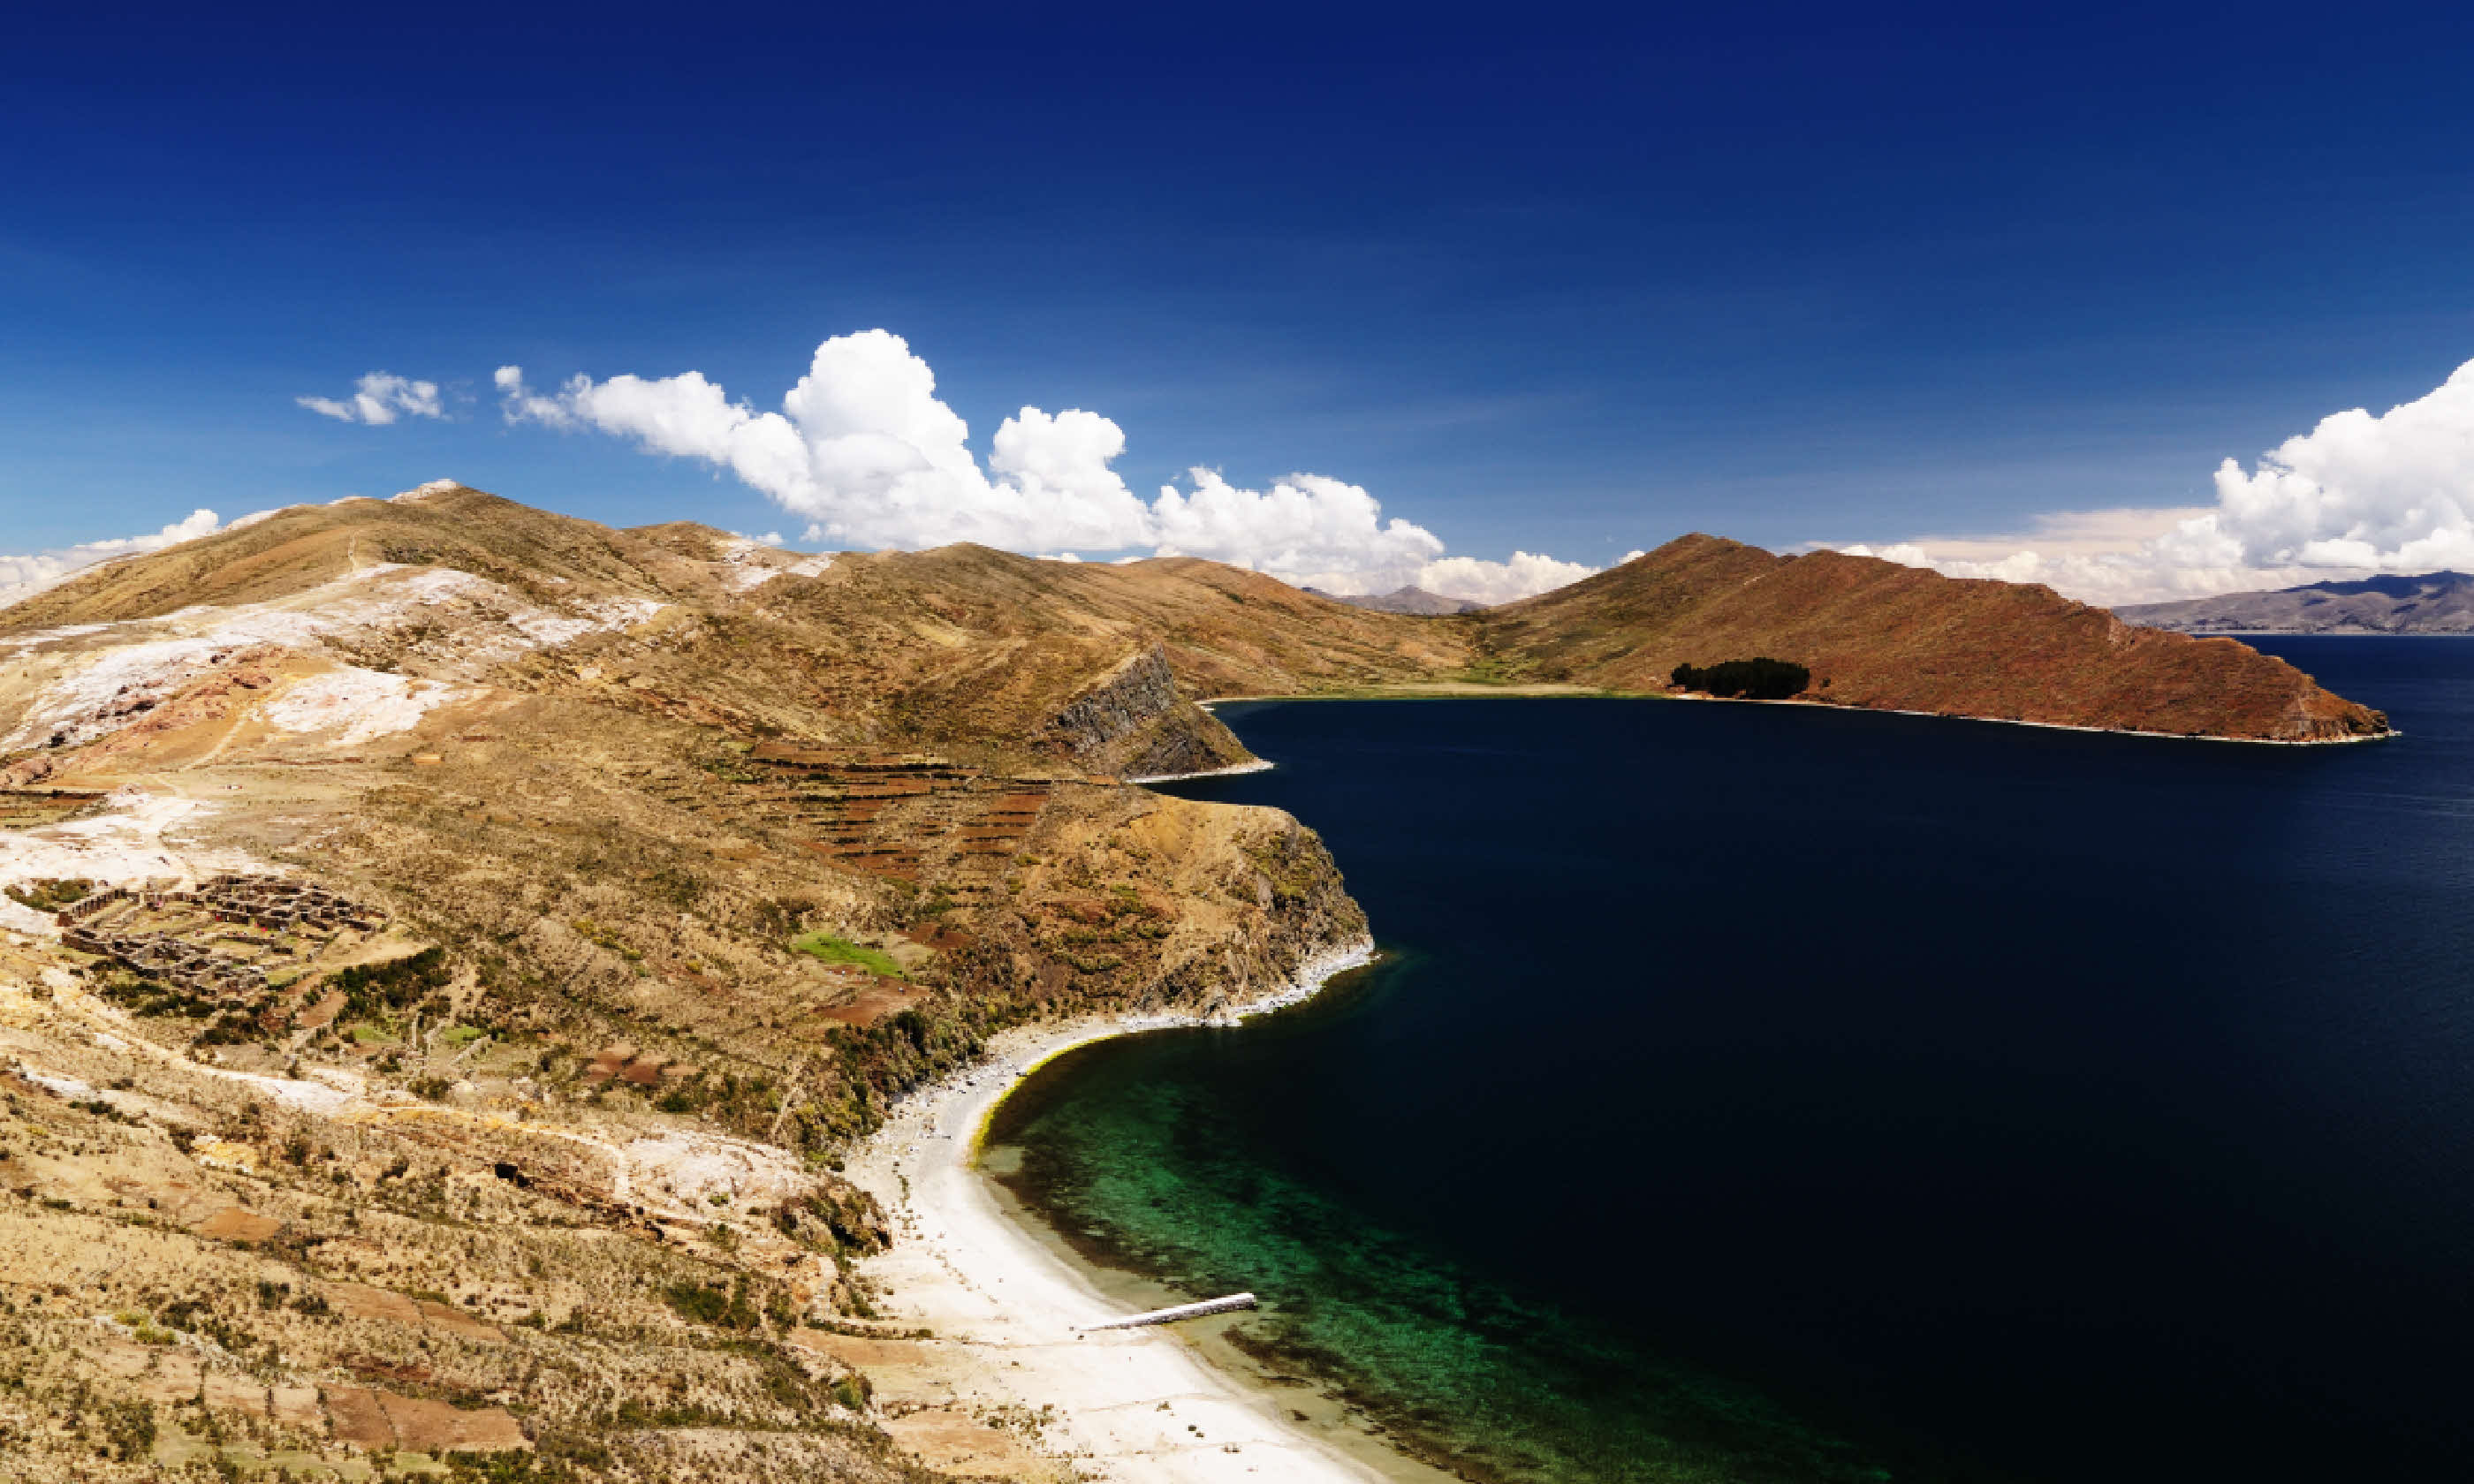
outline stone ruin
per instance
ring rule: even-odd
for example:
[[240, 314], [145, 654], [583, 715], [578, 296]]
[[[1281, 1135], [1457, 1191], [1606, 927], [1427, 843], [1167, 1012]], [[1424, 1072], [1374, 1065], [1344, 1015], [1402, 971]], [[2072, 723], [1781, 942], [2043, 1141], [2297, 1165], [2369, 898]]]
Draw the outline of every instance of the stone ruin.
[[156, 882], [100, 890], [56, 914], [65, 947], [109, 959], [197, 997], [230, 1003], [255, 1003], [271, 990], [265, 968], [195, 942], [174, 930], [126, 931], [114, 925], [119, 918], [138, 912], [194, 911], [221, 923], [246, 924], [270, 932], [376, 933], [389, 924], [390, 916], [319, 886], [276, 876], [223, 874], [186, 891]]

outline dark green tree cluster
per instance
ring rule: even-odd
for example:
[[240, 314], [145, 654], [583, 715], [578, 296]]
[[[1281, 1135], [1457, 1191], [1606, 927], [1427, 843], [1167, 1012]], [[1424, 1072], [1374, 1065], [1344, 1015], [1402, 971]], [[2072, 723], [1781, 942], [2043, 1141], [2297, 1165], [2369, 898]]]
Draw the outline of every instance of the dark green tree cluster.
[[1807, 666], [1759, 656], [1754, 658], [1730, 660], [1705, 668], [1681, 663], [1671, 671], [1671, 682], [1684, 688], [1722, 697], [1776, 700], [1789, 698], [1808, 688], [1811, 676]]

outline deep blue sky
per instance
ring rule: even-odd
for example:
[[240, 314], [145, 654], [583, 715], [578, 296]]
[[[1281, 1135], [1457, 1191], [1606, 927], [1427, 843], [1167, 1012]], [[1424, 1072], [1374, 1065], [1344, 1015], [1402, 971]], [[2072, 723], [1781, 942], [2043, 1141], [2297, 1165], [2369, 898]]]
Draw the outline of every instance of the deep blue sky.
[[[1597, 562], [1693, 527], [1769, 543], [2006, 529], [2051, 508], [2200, 503], [2218, 459], [2251, 456], [2334, 409], [2416, 397], [2474, 353], [2474, 29], [2466, 10], [2159, 11], [1712, 7], [1607, 18], [1537, 7], [1356, 14], [1334, 8], [906, 10], [899, 21], [731, 7], [564, 13], [325, 8], [15, 18], [0, 52], [0, 550], [25, 551], [157, 526], [203, 503], [224, 513], [400, 488], [440, 474], [618, 523], [691, 515], [752, 532], [798, 525], [737, 484], [602, 437], [502, 426], [487, 395], [492, 368], [521, 362], [535, 380], [696, 370], [772, 406], [826, 335], [881, 325], [909, 337], [979, 443], [1018, 405], [1099, 410], [1127, 428], [1127, 478], [1141, 492], [1195, 462], [1249, 484], [1298, 468], [1353, 480], [1472, 556], [1527, 548]], [[296, 408], [376, 368], [470, 389], [461, 421], [351, 427]]]

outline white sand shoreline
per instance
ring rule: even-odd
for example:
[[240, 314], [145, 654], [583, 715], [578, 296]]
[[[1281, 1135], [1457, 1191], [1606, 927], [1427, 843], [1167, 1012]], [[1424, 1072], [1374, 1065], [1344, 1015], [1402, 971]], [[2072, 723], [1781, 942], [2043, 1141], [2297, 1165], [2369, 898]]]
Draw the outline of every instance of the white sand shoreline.
[[1217, 768], [1190, 772], [1144, 776], [1128, 778], [1125, 781], [1134, 786], [1221, 777], [1238, 776], [1272, 770], [1275, 765], [1268, 760], [1257, 758]]
[[1213, 1367], [1170, 1328], [1147, 1328], [1077, 1335], [1076, 1328], [1130, 1313], [1009, 1217], [973, 1161], [979, 1136], [994, 1107], [1037, 1065], [1074, 1047], [1141, 1030], [1226, 1023], [1312, 996], [1333, 974], [1371, 960], [1370, 945], [1360, 942], [1309, 960], [1292, 988], [1228, 1014], [1117, 1017], [1018, 1029], [995, 1038], [986, 1062], [908, 1098], [849, 1162], [849, 1175], [885, 1204], [898, 1230], [893, 1248], [861, 1267], [887, 1291], [882, 1309], [895, 1324], [928, 1328], [936, 1338], [920, 1346], [935, 1375], [911, 1385], [975, 1410], [1010, 1406], [1055, 1409], [1041, 1442], [1092, 1476], [1132, 1484], [1193, 1484], [1235, 1480], [1369, 1481], [1394, 1477], [1284, 1420], [1277, 1399]]

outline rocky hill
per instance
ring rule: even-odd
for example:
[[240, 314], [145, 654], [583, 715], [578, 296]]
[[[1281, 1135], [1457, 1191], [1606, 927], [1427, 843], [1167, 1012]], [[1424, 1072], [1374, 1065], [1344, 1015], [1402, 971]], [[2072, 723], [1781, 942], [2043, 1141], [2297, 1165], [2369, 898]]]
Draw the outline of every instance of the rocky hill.
[[2285, 589], [2244, 591], [2199, 599], [2122, 607], [2115, 611], [2127, 622], [2185, 633], [2461, 634], [2474, 633], [2474, 575], [2442, 570], [2418, 576], [2377, 576], [2360, 581], [2316, 583]]
[[961, 1401], [881, 1408], [860, 1371], [874, 1312], [857, 1263], [885, 1240], [885, 1220], [832, 1165], [907, 1089], [960, 1065], [1007, 1023], [1081, 1011], [1223, 1007], [1283, 988], [1300, 962], [1366, 931], [1318, 839], [1276, 811], [1191, 803], [1120, 784], [1120, 774], [1218, 765], [1246, 755], [1192, 693], [1375, 682], [1459, 657], [1261, 578], [1200, 562], [1080, 568], [964, 548], [910, 556], [797, 558], [694, 526], [617, 532], [451, 487], [303, 510], [90, 574], [0, 617], [0, 1365], [25, 1408], [0, 1396], [0, 1449], [23, 1478], [148, 1477], [165, 1461], [303, 1470], [466, 1455], [486, 1477], [920, 1478], [917, 1447], [1022, 1477], [1063, 1470]]
[[1717, 538], [1694, 534], [1575, 585], [1486, 612], [1479, 645], [1521, 677], [1635, 690], [1661, 689], [1674, 667], [1765, 656], [1807, 666], [1813, 679], [1807, 699], [1843, 706], [2165, 733], [2280, 741], [2339, 740], [2386, 733], [2385, 716], [2323, 690], [2292, 665], [2230, 639], [2201, 638], [2126, 624], [2109, 611], [2066, 600], [2044, 586], [1953, 579], [1927, 570], [1824, 550], [1789, 558]]
[[921, 1478], [923, 1438], [962, 1472], [1064, 1477], [1011, 1425], [955, 1398], [880, 1405], [865, 1357], [885, 1354], [864, 1259], [888, 1239], [885, 1215], [836, 1166], [907, 1091], [967, 1062], [1005, 1026], [1077, 1013], [1224, 1009], [1263, 995], [1368, 926], [1314, 833], [1281, 812], [1174, 800], [1124, 781], [1247, 760], [1198, 699], [1538, 684], [1662, 691], [1669, 668], [1764, 654], [1809, 666], [1819, 701], [2295, 740], [2377, 731], [2383, 722], [2241, 645], [2135, 629], [2047, 592], [1691, 537], [1562, 592], [1487, 611], [1427, 618], [1357, 609], [1209, 562], [1060, 564], [965, 545], [920, 553], [801, 557], [691, 524], [617, 531], [442, 483], [396, 498], [291, 509], [187, 545], [103, 566], [0, 614], [0, 1448], [22, 1478], [152, 1477], [157, 1465], [557, 1479]]

